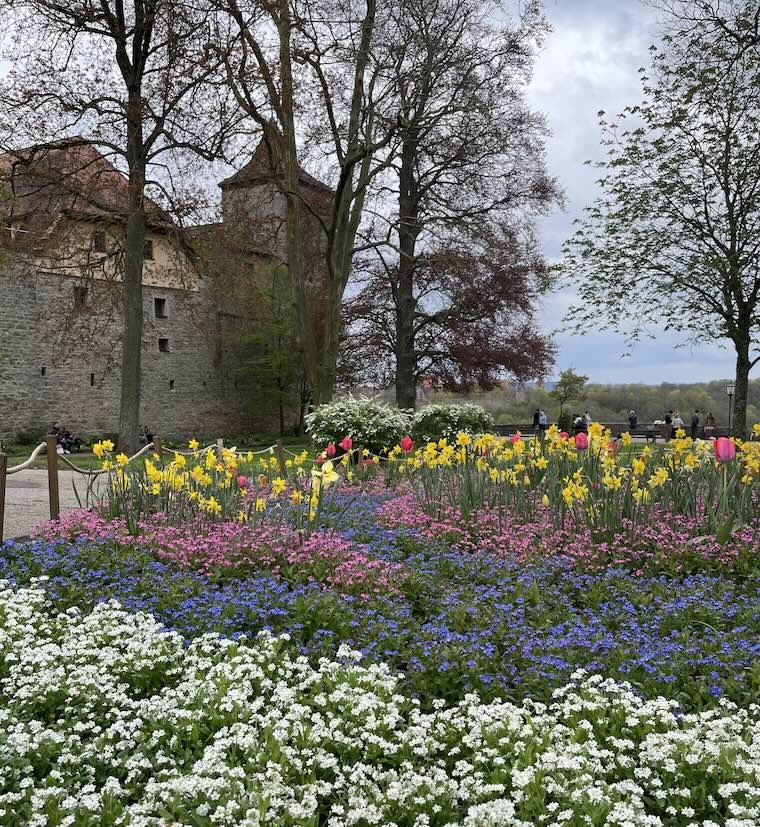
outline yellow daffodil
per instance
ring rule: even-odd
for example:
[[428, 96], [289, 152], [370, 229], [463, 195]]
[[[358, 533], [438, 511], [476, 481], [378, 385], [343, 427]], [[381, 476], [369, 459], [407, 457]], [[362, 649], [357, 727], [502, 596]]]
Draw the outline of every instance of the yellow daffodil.
[[220, 503], [212, 495], [206, 502], [205, 507], [208, 512], [213, 514], [217, 514], [221, 513], [222, 508]]

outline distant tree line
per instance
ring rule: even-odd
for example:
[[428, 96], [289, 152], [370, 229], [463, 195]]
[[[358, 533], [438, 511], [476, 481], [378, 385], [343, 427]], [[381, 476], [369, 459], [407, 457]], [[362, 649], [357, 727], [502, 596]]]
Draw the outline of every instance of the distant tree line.
[[[707, 383], [687, 384], [663, 383], [659, 385], [632, 384], [614, 385], [589, 384], [584, 387], [585, 398], [581, 401], [571, 401], [564, 404], [570, 414], [588, 411], [596, 421], [627, 423], [629, 410], [636, 410], [639, 423], [662, 419], [669, 409], [678, 409], [687, 424], [694, 409], [701, 411], [703, 422], [705, 413], [712, 412], [718, 426], [726, 427], [728, 423], [728, 397], [726, 393], [727, 380], [718, 380]], [[475, 402], [493, 413], [498, 423], [530, 423], [536, 408], [544, 409], [551, 421], [557, 422], [560, 411], [559, 400], [542, 387], [528, 387], [518, 395], [514, 388], [454, 397], [445, 393], [430, 395], [429, 402], [445, 401], [450, 398]], [[760, 422], [760, 379], [748, 383], [748, 423]]]

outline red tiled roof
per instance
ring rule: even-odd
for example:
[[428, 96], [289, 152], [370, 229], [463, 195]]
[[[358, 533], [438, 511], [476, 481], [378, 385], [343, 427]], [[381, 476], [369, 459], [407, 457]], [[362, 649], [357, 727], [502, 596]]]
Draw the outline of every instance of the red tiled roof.
[[[0, 180], [10, 192], [10, 209], [5, 217], [21, 220], [29, 229], [41, 231], [63, 213], [83, 214], [96, 218], [99, 214], [124, 220], [128, 210], [129, 185], [126, 177], [95, 147], [78, 138], [71, 138], [47, 147], [25, 148], [0, 155]], [[150, 224], [167, 226], [172, 223], [168, 215], [153, 201], [146, 199], [146, 209]]]

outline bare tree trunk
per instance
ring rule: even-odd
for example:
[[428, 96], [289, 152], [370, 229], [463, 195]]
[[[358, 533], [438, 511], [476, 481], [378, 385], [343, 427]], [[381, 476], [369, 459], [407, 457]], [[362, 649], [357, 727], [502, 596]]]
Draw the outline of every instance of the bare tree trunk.
[[740, 336], [735, 342], [737, 357], [736, 364], [734, 405], [733, 418], [733, 434], [742, 439], [746, 439], [747, 433], [747, 410], [749, 374], [751, 369], [750, 350], [750, 337], [749, 330], [740, 332]]
[[366, 0], [352, 83], [352, 91], [344, 153], [340, 159], [341, 171], [335, 195], [326, 253], [327, 274], [326, 307], [324, 321], [319, 382], [313, 388], [315, 406], [330, 401], [334, 395], [337, 378], [337, 365], [342, 316], [342, 300], [351, 272], [355, 240], [363, 208], [373, 153], [367, 149], [367, 140], [371, 140], [371, 129], [364, 135], [363, 119], [372, 120], [371, 113], [365, 110], [368, 92], [365, 81], [375, 29], [377, 0]]
[[[139, 443], [139, 425], [141, 390], [141, 362], [143, 319], [143, 298], [142, 283], [146, 221], [144, 203], [146, 168], [143, 152], [141, 115], [129, 119], [127, 156], [129, 168], [129, 195], [125, 247], [123, 297], [124, 329], [122, 345], [120, 415], [119, 424], [119, 440], [121, 449], [129, 454], [137, 450]], [[140, 102], [130, 103], [130, 114], [139, 113]]]
[[[308, 379], [314, 389], [318, 389], [320, 382], [319, 367], [308, 299], [303, 257], [302, 232], [302, 222], [303, 208], [299, 196], [300, 190], [299, 169], [294, 120], [294, 94], [291, 55], [291, 32], [292, 22], [288, 0], [280, 0], [278, 21], [281, 81], [281, 119], [283, 138], [282, 156], [284, 168], [286, 209], [286, 222], [288, 269], [293, 288], [297, 339], [303, 355], [303, 360]], [[277, 140], [276, 134], [271, 140]]]
[[416, 142], [412, 137], [403, 141], [399, 178], [399, 221], [398, 232], [400, 257], [395, 299], [396, 315], [396, 402], [399, 407], [413, 409], [416, 403], [416, 361], [414, 327], [415, 303], [413, 290], [416, 242], [419, 231], [418, 222], [418, 189], [414, 167], [416, 152]]

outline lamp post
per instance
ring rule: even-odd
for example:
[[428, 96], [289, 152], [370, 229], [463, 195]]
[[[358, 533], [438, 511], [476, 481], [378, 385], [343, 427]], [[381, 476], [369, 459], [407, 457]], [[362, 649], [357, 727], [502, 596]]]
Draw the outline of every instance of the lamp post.
[[733, 402], [733, 398], [735, 391], [735, 384], [731, 383], [726, 386], [726, 393], [729, 399], [728, 420], [728, 432], [731, 436], [732, 428], [732, 418]]

